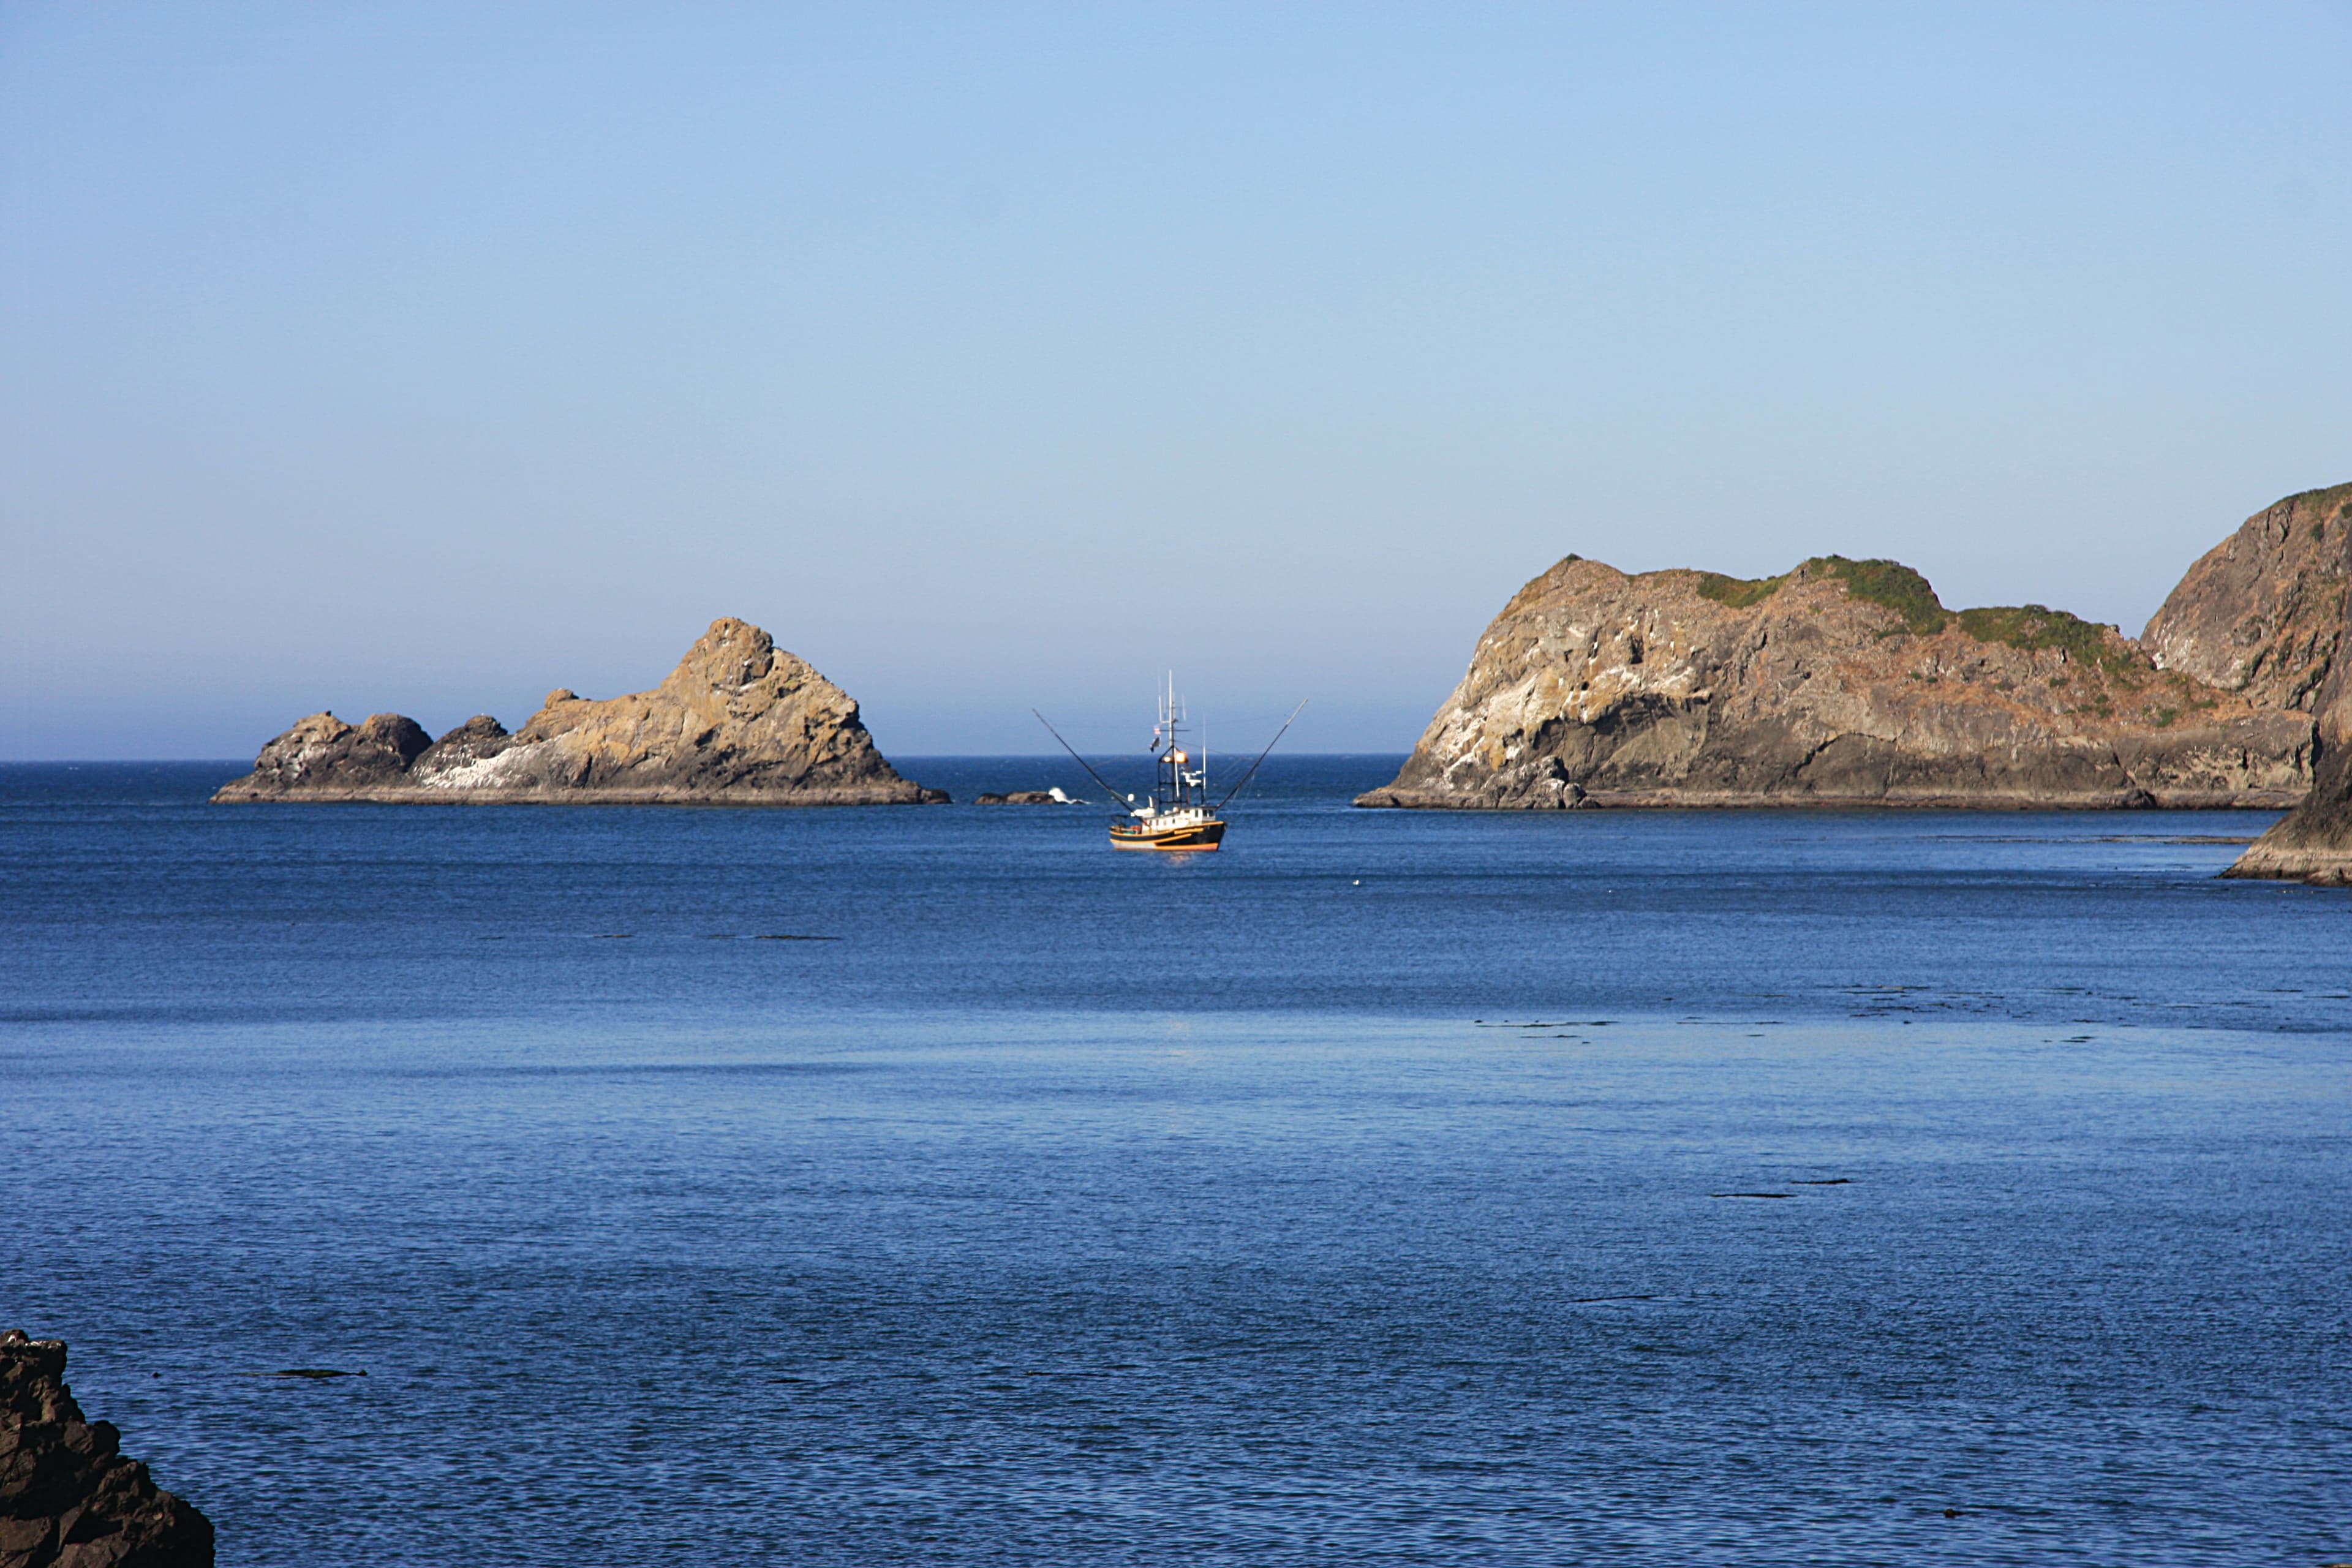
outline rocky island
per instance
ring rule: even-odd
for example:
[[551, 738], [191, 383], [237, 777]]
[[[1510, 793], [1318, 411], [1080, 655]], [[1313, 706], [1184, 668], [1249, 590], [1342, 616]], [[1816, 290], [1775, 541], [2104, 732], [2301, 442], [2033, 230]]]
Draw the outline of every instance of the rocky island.
[[937, 804], [948, 796], [901, 777], [876, 749], [853, 699], [754, 625], [726, 617], [715, 622], [654, 690], [594, 701], [559, 688], [520, 731], [510, 733], [494, 718], [479, 715], [434, 741], [411, 718], [380, 713], [353, 727], [323, 711], [304, 719], [264, 746], [251, 773], [219, 788], [215, 803], [358, 801], [419, 804], [698, 804], [774, 805]]
[[1612, 805], [2290, 806], [2310, 791], [2318, 758], [2340, 740], [2324, 725], [2352, 574], [2352, 485], [2293, 496], [2257, 514], [2193, 566], [2137, 639], [2039, 605], [1951, 611], [1919, 574], [1895, 562], [1816, 557], [1777, 577], [1745, 580], [1689, 569], [1628, 574], [1571, 554], [1525, 586], [1485, 631], [1467, 671], [1392, 784], [1358, 797], [1363, 806], [1530, 808]]
[[145, 1466], [119, 1453], [120, 1434], [110, 1422], [89, 1422], [63, 1380], [68, 1348], [62, 1342], [33, 1339], [19, 1329], [0, 1335], [0, 1568], [210, 1568], [215, 1561], [214, 1528], [192, 1504], [154, 1486]]

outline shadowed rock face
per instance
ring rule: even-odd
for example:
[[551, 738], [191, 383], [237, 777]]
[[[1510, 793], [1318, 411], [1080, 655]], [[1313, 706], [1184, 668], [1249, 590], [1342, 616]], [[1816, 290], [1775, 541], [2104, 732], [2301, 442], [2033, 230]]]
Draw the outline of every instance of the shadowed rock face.
[[265, 747], [254, 773], [222, 787], [215, 801], [356, 800], [406, 803], [537, 802], [541, 803], [810, 805], [917, 804], [946, 798], [900, 777], [875, 748], [852, 699], [754, 626], [730, 617], [715, 622], [657, 689], [595, 702], [559, 688], [520, 731], [510, 734], [493, 718], [480, 715], [429, 743], [411, 720], [381, 714], [354, 730], [323, 713], [305, 720]]
[[88, 1422], [63, 1380], [68, 1348], [61, 1342], [32, 1340], [20, 1330], [0, 1334], [0, 1568], [210, 1568], [215, 1561], [214, 1528], [191, 1504], [155, 1487], [144, 1466], [118, 1453], [119, 1432], [109, 1422]]
[[[1572, 555], [1523, 588], [1483, 635], [1470, 668], [1392, 784], [1359, 797], [1359, 805], [1495, 808], [1582, 805], [1901, 805], [2035, 806], [2288, 806], [2309, 787], [2315, 715], [2166, 668], [2122, 634], [2039, 605], [1951, 612], [1921, 577], [1895, 563], [1817, 558], [1780, 577], [1748, 582], [1681, 569], [1633, 576]], [[2176, 618], [2182, 627], [2255, 622], [2293, 631], [2294, 648], [2315, 647], [2301, 620], [2229, 618], [2217, 588]], [[2317, 689], [2305, 666], [2277, 675], [2284, 657], [2242, 663], [2263, 697]], [[2184, 660], [2206, 658], [2205, 633], [2183, 629], [2178, 644]], [[2326, 597], [2325, 574], [2312, 566], [2303, 595]]]
[[2266, 832], [2224, 874], [2231, 878], [2293, 879], [2326, 886], [2352, 886], [2352, 747], [2339, 746], [2325, 753], [2312, 789], [2304, 801]]
[[412, 764], [433, 745], [429, 736], [411, 720], [396, 714], [377, 714], [355, 728], [323, 711], [301, 720], [262, 749], [252, 774], [238, 782], [257, 795], [324, 787], [349, 789], [396, 785], [405, 778]]

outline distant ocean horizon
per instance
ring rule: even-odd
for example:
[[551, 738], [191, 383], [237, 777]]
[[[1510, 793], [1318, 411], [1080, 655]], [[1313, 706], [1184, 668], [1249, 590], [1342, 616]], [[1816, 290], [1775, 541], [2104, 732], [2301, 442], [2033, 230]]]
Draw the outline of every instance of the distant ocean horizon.
[[[1441, 813], [1354, 810], [1403, 755], [1276, 753], [1215, 857], [1114, 855], [1104, 805], [717, 810], [206, 805], [246, 762], [0, 763], [0, 1324], [68, 1340], [78, 1397], [219, 1527], [223, 1564], [1874, 1563], [2210, 1564], [2352, 1558], [2352, 896], [2218, 876], [2274, 813], [1848, 811]], [[1066, 756], [894, 756], [894, 766], [952, 794], [1088, 784]], [[1122, 788], [1149, 786], [1142, 752], [1092, 761]]]
[[[0, 760], [0, 768], [180, 767], [248, 771], [252, 764], [251, 755], [237, 757], [50, 758]], [[929, 762], [960, 765], [977, 763], [1068, 763], [1067, 753], [1056, 751], [1028, 752], [929, 752], [888, 754], [893, 766], [902, 769]], [[1287, 752], [1280, 753], [1292, 762], [1307, 759], [1386, 760], [1401, 765], [1411, 752], [1407, 750]], [[1092, 761], [1099, 757], [1127, 755], [1127, 750], [1101, 753], [1081, 748], [1081, 753]], [[1253, 750], [1235, 753], [1217, 752], [1218, 757], [1238, 755], [1245, 763], [1257, 753]], [[1132, 751], [1148, 763], [1149, 756], [1139, 746]]]

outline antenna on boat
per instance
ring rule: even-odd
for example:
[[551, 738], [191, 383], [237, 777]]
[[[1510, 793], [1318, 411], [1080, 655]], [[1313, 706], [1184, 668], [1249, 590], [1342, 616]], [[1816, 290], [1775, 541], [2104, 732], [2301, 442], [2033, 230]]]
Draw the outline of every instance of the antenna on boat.
[[1214, 810], [1220, 811], [1248, 784], [1260, 766], [1310, 700], [1302, 700], [1265, 749], [1245, 772], [1239, 782], [1218, 803]]
[[1116, 808], [1124, 810], [1128, 802], [1070, 745], [1038, 710], [1033, 708], [1033, 713], [1064, 748], [1110, 797]]

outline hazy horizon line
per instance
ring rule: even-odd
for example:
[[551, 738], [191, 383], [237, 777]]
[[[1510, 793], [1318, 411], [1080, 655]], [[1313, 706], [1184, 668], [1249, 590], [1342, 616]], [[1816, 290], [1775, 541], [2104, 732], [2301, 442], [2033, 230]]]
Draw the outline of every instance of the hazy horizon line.
[[[167, 756], [0, 758], [0, 768], [134, 765], [208, 765], [222, 763], [250, 768], [250, 760], [239, 757]], [[1065, 756], [1063, 752], [904, 752], [884, 755], [894, 762], [979, 760], [1002, 761], [1052, 760]], [[1276, 752], [1270, 759], [1409, 757], [1412, 747], [1400, 750], [1299, 751]], [[1086, 754], [1112, 759], [1130, 753], [1098, 750]], [[1139, 759], [1151, 754], [1139, 750], [1131, 754]]]

